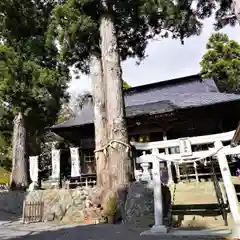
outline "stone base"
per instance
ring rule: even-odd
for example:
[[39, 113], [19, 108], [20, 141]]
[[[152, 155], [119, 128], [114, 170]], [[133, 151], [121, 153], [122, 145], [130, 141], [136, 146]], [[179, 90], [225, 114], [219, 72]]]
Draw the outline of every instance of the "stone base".
[[230, 233], [231, 232], [227, 229], [223, 228], [214, 228], [206, 229], [202, 228], [197, 229], [191, 228], [181, 228], [175, 228], [174, 230], [174, 228], [170, 230], [169, 234], [173, 236], [184, 236], [188, 237], [189, 236], [202, 236], [215, 237], [213, 236], [225, 238], [229, 237]]
[[150, 230], [145, 231], [140, 234], [141, 235], [162, 235], [167, 234], [168, 230], [166, 226], [162, 225], [156, 226], [158, 225], [154, 225]]
[[29, 186], [28, 191], [31, 191], [29, 192], [36, 190], [40, 189], [39, 188], [39, 186], [37, 182], [32, 182]]
[[169, 236], [179, 236], [183, 237], [194, 236], [207, 236], [216, 237], [214, 236], [226, 238], [230, 237], [231, 239], [240, 239], [238, 233], [240, 233], [240, 228], [237, 228], [232, 231], [232, 234], [235, 233], [235, 236], [232, 235], [232, 238], [229, 230], [225, 229], [218, 228], [210, 229], [190, 229], [192, 228], [186, 229], [179, 229], [175, 228], [169, 229], [165, 226], [163, 225], [159, 226], [154, 226], [149, 230], [143, 232], [139, 235], [147, 235], [164, 236], [168, 235]]
[[236, 225], [232, 228], [230, 238], [240, 239], [240, 225], [238, 225], [240, 224]]

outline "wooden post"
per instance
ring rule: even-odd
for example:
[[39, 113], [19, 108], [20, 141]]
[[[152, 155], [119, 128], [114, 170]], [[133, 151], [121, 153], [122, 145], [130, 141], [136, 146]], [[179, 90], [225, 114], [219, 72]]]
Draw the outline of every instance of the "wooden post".
[[25, 223], [25, 217], [26, 213], [25, 215], [26, 209], [26, 200], [24, 200], [23, 203], [22, 217], [22, 223]]
[[177, 180], [178, 182], [181, 181], [181, 177], [180, 170], [179, 163], [174, 163], [176, 172]]
[[194, 164], [193, 163], [195, 173], [196, 181], [199, 182], [199, 179], [197, 169], [197, 164], [195, 161]]
[[[217, 157], [223, 180], [224, 185], [228, 200], [231, 213], [234, 221], [236, 225], [240, 224], [240, 216], [239, 205], [237, 197], [235, 188], [232, 182], [232, 179], [227, 159], [224, 153], [220, 151], [219, 151], [217, 155]], [[218, 149], [222, 147], [223, 147], [223, 145], [221, 141], [219, 140], [214, 143], [215, 148]]]
[[[168, 183], [173, 183], [173, 182], [172, 167], [171, 169], [172, 164], [169, 160], [167, 163], [168, 175]], [[163, 131], [163, 140], [166, 141], [167, 141], [167, 136], [166, 131]], [[169, 155], [169, 148], [165, 148], [165, 154], [168, 155]]]

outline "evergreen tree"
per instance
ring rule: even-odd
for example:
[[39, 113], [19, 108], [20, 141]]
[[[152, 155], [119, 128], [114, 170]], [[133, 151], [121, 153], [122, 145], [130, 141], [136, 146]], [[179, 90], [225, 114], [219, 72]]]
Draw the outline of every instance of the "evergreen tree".
[[215, 81], [220, 91], [225, 92], [239, 92], [240, 88], [240, 45], [237, 41], [230, 40], [226, 34], [216, 33], [211, 36], [206, 46], [207, 52], [205, 53], [201, 62], [201, 73], [204, 78], [213, 78]]
[[[123, 86], [120, 62], [130, 57], [137, 57], [140, 62], [145, 56], [145, 50], [149, 39], [153, 38], [157, 35], [163, 37], [171, 36], [182, 40], [195, 34], [200, 34], [202, 24], [197, 18], [196, 13], [191, 15], [188, 11], [181, 8], [181, 4], [176, 5], [170, 1], [119, 0], [115, 1], [106, 1], [94, 0], [90, 1], [82, 0], [66, 0], [59, 3], [53, 11], [53, 16], [48, 35], [48, 43], [52, 43], [58, 37], [61, 47], [62, 59], [69, 64], [74, 65], [81, 71], [85, 73], [89, 73], [92, 80], [93, 87], [94, 106], [95, 144], [96, 152], [95, 156], [97, 164], [97, 176], [98, 186], [102, 188], [105, 194], [111, 188], [115, 191], [130, 181], [133, 173], [131, 164], [131, 160], [124, 145], [128, 144], [128, 139], [125, 118], [123, 95], [122, 90]], [[107, 147], [107, 155], [102, 149], [112, 140], [118, 140], [115, 149]], [[122, 211], [123, 201], [124, 197], [121, 197], [119, 206]]]
[[0, 48], [0, 75], [1, 79], [0, 86], [0, 96], [1, 100], [9, 105], [9, 113], [14, 116], [13, 149], [11, 188], [26, 188], [28, 183], [28, 177], [27, 162], [29, 154], [39, 154], [40, 145], [37, 141], [43, 134], [46, 127], [50, 127], [56, 120], [62, 101], [67, 97], [66, 92], [68, 77], [68, 70], [65, 64], [57, 60], [58, 50], [54, 44], [45, 47], [46, 38], [46, 34], [52, 9], [54, 6], [54, 1], [45, 1], [15, 0], [9, 1], [3, 0], [0, 4], [0, 37], [1, 41]]

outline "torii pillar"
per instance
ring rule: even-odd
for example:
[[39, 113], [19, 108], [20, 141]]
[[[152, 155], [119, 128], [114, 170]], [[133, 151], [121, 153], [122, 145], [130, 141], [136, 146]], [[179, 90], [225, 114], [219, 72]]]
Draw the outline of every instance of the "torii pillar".
[[[168, 184], [174, 183], [173, 182], [173, 178], [172, 169], [171, 165], [172, 167], [172, 163], [169, 161], [167, 162], [168, 178]], [[163, 140], [166, 141], [167, 141], [167, 135], [166, 131], [163, 131]], [[167, 148], [165, 148], [165, 154], [168, 155], [169, 155], [169, 149]]]
[[[232, 237], [235, 238], [240, 238], [240, 211], [239, 204], [234, 185], [232, 181], [232, 178], [227, 159], [225, 154], [221, 150], [217, 153], [217, 157], [224, 185], [229, 204], [230, 209], [233, 220], [235, 225], [232, 230]], [[215, 148], [218, 149], [222, 148], [223, 146], [222, 142], [218, 140], [214, 144]]]

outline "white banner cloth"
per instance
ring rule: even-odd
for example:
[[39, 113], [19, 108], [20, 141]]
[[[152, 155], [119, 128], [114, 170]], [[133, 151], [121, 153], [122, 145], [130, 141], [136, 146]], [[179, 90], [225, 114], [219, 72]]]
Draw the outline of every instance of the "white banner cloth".
[[52, 177], [51, 175], [52, 179], [59, 179], [60, 177], [60, 150], [54, 149], [52, 149]]
[[79, 148], [70, 148], [71, 160], [71, 177], [77, 177], [81, 176], [80, 158], [79, 153]]

